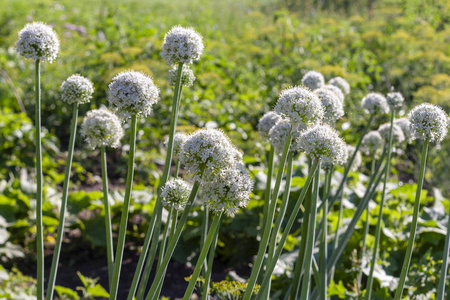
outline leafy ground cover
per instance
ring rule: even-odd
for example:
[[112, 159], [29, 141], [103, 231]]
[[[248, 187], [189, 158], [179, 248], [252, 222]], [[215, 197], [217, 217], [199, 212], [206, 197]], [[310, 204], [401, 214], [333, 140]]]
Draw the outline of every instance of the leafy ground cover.
[[[181, 111], [179, 129], [187, 133], [205, 125], [222, 128], [245, 154], [244, 160], [255, 177], [255, 188], [250, 205], [233, 219], [226, 219], [221, 230], [216, 258], [226, 270], [238, 270], [238, 276], [249, 276], [248, 264], [255, 252], [265, 179], [264, 171], [265, 149], [255, 129], [262, 114], [272, 108], [280, 91], [286, 87], [299, 84], [306, 71], [316, 69], [327, 77], [342, 76], [350, 83], [352, 92], [346, 99], [345, 116], [337, 125], [348, 143], [355, 142], [366, 120], [361, 117], [360, 100], [369, 91], [386, 93], [392, 86], [406, 97], [406, 113], [412, 105], [425, 101], [438, 104], [448, 111], [450, 107], [450, 3], [436, 0], [431, 6], [418, 1], [378, 1], [370, 12], [358, 1], [356, 10], [340, 6], [318, 8], [315, 2], [285, 7], [284, 2], [268, 1], [257, 3], [242, 1], [153, 1], [149, 4], [138, 1], [19, 1], [1, 0], [2, 5], [11, 8], [0, 12], [0, 214], [2, 264], [8, 269], [34, 263], [34, 167], [32, 66], [13, 51], [18, 31], [30, 20], [40, 20], [52, 25], [61, 36], [61, 59], [44, 66], [43, 96], [44, 154], [45, 195], [44, 214], [46, 256], [51, 257], [58, 214], [71, 115], [68, 106], [60, 100], [59, 87], [68, 75], [80, 73], [94, 81], [95, 93], [91, 104], [80, 107], [80, 121], [87, 111], [105, 104], [105, 89], [113, 76], [124, 69], [142, 70], [152, 75], [160, 88], [162, 98], [151, 117], [141, 120], [138, 136], [139, 149], [136, 162], [136, 178], [127, 244], [131, 261], [142, 242], [153, 206], [154, 186], [158, 183], [164, 155], [163, 144], [168, 131], [171, 89], [167, 79], [168, 67], [160, 57], [163, 35], [174, 25], [194, 26], [204, 36], [206, 52], [201, 61], [193, 66], [196, 81], [193, 87], [182, 92], [186, 107]], [[62, 259], [73, 279], [56, 283], [74, 288], [82, 283], [76, 273], [78, 264], [88, 259], [104, 257], [105, 252], [99, 151], [88, 151], [79, 137], [76, 144], [69, 208]], [[414, 286], [409, 297], [429, 299], [437, 280], [446, 230], [449, 187], [446, 173], [450, 168], [450, 143], [448, 138], [430, 152], [420, 223], [420, 239], [415, 248], [409, 284]], [[384, 210], [384, 227], [380, 248], [385, 265], [376, 272], [376, 297], [388, 299], [393, 276], [398, 277], [406, 246], [406, 240], [413, 203], [418, 162], [418, 147], [409, 145], [394, 156], [388, 203]], [[358, 296], [357, 279], [364, 215], [337, 269], [332, 293]], [[125, 137], [121, 148], [108, 154], [113, 203], [112, 208], [114, 230], [118, 228], [124, 184], [127, 146]], [[182, 268], [197, 260], [199, 237], [199, 211], [194, 211], [174, 257]], [[272, 289], [280, 295], [286, 291], [295, 259], [300, 224], [296, 224], [288, 240]], [[363, 183], [368, 172], [368, 165], [363, 165], [358, 173], [352, 173], [353, 182], [346, 191], [344, 222], [352, 216], [356, 204], [364, 192]], [[291, 199], [295, 199], [304, 183], [304, 162], [298, 161], [296, 165]], [[371, 205], [369, 247], [373, 241], [379, 196], [379, 191]], [[29, 279], [12, 270], [8, 276], [26, 283]], [[100, 283], [106, 286], [105, 274], [81, 272], [84, 276], [102, 277]], [[1, 287], [13, 294], [9, 279], [3, 279]], [[336, 228], [337, 212], [333, 211], [329, 218], [331, 227]], [[24, 273], [33, 274], [33, 269], [22, 268]], [[222, 280], [226, 274], [218, 274], [217, 281]]]

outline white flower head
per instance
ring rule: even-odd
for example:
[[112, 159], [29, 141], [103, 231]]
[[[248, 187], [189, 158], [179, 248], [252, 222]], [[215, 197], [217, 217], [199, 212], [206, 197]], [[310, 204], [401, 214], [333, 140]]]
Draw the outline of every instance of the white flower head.
[[[189, 135], [183, 145], [180, 155], [180, 161], [187, 172], [193, 175], [195, 180], [207, 180], [217, 174], [220, 170], [229, 166], [242, 159], [242, 154], [237, 150], [224, 133], [220, 130], [208, 128], [209, 129], [200, 129]], [[200, 176], [202, 171], [203, 169], [203, 176]]]
[[344, 142], [333, 128], [328, 125], [317, 125], [305, 131], [298, 139], [298, 143], [300, 148], [314, 159], [321, 159], [323, 163], [338, 164], [343, 163], [345, 152], [345, 148], [346, 146]]
[[[190, 65], [183, 64], [181, 76], [181, 84], [186, 87], [191, 87], [193, 84], [196, 78], [192, 70], [189, 66]], [[169, 84], [174, 87], [176, 83], [178, 66], [174, 65], [169, 71]]]
[[64, 81], [61, 86], [61, 90], [62, 94], [61, 96], [62, 100], [68, 102], [66, 103], [72, 104], [78, 102], [79, 104], [88, 103], [92, 97], [94, 90], [92, 82], [88, 79], [82, 76], [76, 74], [71, 76]]
[[328, 89], [320, 88], [314, 91], [321, 101], [324, 107], [325, 111], [323, 121], [324, 122], [332, 126], [337, 120], [341, 118], [344, 114], [343, 102], [339, 99], [337, 95]]
[[[173, 158], [175, 159], [179, 158], [179, 156], [182, 150], [182, 147], [184, 143], [187, 139], [188, 137], [186, 134], [182, 133], [175, 133], [173, 143]], [[167, 147], [168, 143], [168, 138], [165, 142], [165, 146]]]
[[404, 98], [402, 94], [398, 92], [391, 92], [386, 95], [386, 99], [389, 106], [394, 109], [399, 109], [403, 106], [404, 100]]
[[324, 81], [324, 77], [320, 72], [314, 71], [309, 71], [303, 76], [302, 81], [302, 85], [303, 85], [311, 90], [314, 90], [322, 87], [325, 85]]
[[362, 106], [368, 113], [373, 114], [388, 114], [390, 111], [386, 98], [382, 95], [378, 93], [368, 93], [362, 100]]
[[276, 153], [279, 155], [282, 155], [286, 141], [287, 138], [289, 134], [290, 128], [291, 130], [291, 125], [289, 121], [285, 119], [282, 119], [271, 128], [268, 135], [269, 140]]
[[349, 94], [350, 92], [350, 86], [349, 84], [344, 78], [340, 77], [335, 77], [331, 79], [330, 78], [329, 84], [337, 87], [342, 91], [345, 96]]
[[412, 142], [411, 127], [411, 123], [408, 118], [404, 118], [395, 119], [394, 121], [394, 125], [395, 124], [401, 128], [405, 137], [407, 143], [409, 144]]
[[[355, 158], [350, 169], [350, 170], [355, 171], [359, 168], [362, 162], [362, 157], [360, 151], [357, 151], [355, 157]], [[346, 150], [346, 156], [345, 161], [349, 160], [353, 155], [356, 148], [357, 147], [355, 147], [351, 145], [347, 145]]]
[[411, 131], [413, 139], [418, 139], [427, 140], [434, 143], [439, 143], [446, 137], [448, 130], [448, 118], [446, 114], [443, 109], [438, 106], [427, 103], [423, 103], [413, 108], [410, 112], [408, 116], [411, 123]]
[[330, 90], [332, 92], [338, 97], [341, 102], [344, 102], [345, 96], [341, 89], [333, 85], [329, 84], [322, 87], [324, 89]]
[[[394, 123], [392, 129], [392, 141], [394, 144], [403, 142], [405, 139], [404, 133], [400, 127]], [[381, 124], [378, 130], [381, 136], [386, 143], [389, 141], [390, 123]]]
[[303, 129], [319, 124], [322, 120], [324, 113], [324, 109], [320, 100], [316, 94], [306, 88], [300, 87], [294, 87], [284, 90], [281, 94], [275, 106], [274, 111], [283, 116], [287, 117], [294, 129], [298, 128]]
[[172, 207], [178, 211], [183, 210], [188, 202], [190, 194], [192, 187], [188, 183], [183, 180], [179, 178], [172, 178], [166, 182], [166, 184], [162, 187], [161, 191], [162, 205]]
[[143, 73], [134, 71], [127, 71], [120, 73], [114, 77], [108, 87], [107, 99], [111, 108], [120, 116], [125, 119], [130, 118], [133, 114], [138, 117], [147, 116], [151, 113], [152, 107], [159, 99], [159, 88], [154, 84], [152, 79], [147, 75]]
[[181, 63], [190, 64], [194, 61], [199, 60], [203, 52], [204, 48], [202, 37], [195, 29], [191, 28], [187, 28], [179, 26], [175, 26], [165, 35], [162, 49], [161, 56], [166, 59], [167, 63], [170, 65]]
[[260, 136], [263, 141], [268, 141], [269, 139], [269, 132], [272, 128], [274, 126], [280, 121], [282, 120], [282, 117], [274, 111], [271, 111], [264, 114], [259, 121], [258, 126], [258, 131]]
[[247, 171], [240, 165], [231, 165], [231, 166], [221, 169], [216, 177], [212, 180], [203, 182], [202, 185], [203, 198], [208, 200], [209, 208], [215, 213], [223, 212], [229, 216], [234, 216], [238, 209], [246, 206], [249, 200], [249, 195], [252, 190], [253, 183]]
[[81, 135], [87, 143], [90, 148], [94, 149], [98, 147], [107, 146], [114, 148], [118, 147], [120, 143], [120, 139], [123, 137], [124, 133], [119, 117], [107, 109], [103, 107], [102, 108], [89, 111], [83, 121], [81, 128]]
[[19, 36], [16, 45], [16, 51], [26, 58], [30, 58], [34, 60], [38, 60], [47, 61], [51, 63], [55, 60], [59, 52], [60, 42], [56, 32], [49, 26], [41, 22], [32, 22], [34, 23], [29, 23], [19, 32]]
[[380, 150], [382, 147], [384, 143], [383, 139], [379, 132], [375, 130], [368, 132], [364, 137], [361, 144], [361, 148], [362, 152], [368, 156], [373, 156], [377, 154]]

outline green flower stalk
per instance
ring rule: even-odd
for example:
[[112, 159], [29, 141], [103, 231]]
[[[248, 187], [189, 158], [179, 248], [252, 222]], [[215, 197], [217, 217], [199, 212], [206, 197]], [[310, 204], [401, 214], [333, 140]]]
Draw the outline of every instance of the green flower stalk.
[[[445, 292], [445, 287], [447, 274], [448, 266], [448, 260], [450, 249], [450, 221], [448, 221], [447, 224], [447, 232], [445, 241], [445, 245], [443, 253], [443, 259], [438, 286], [438, 290], [436, 298], [438, 300], [444, 300]], [[450, 211], [448, 215], [449, 217], [450, 215]]]
[[40, 22], [35, 22], [27, 24], [19, 33], [16, 45], [16, 51], [26, 58], [32, 58], [35, 62], [35, 129], [36, 133], [35, 137], [36, 153], [36, 179], [37, 183], [36, 196], [36, 225], [37, 265], [37, 299], [40, 300], [44, 299], [44, 245], [42, 213], [43, 197], [42, 151], [41, 150], [41, 100], [40, 77], [40, 61], [47, 61], [52, 63], [59, 53], [60, 42], [56, 33], [52, 28]]
[[409, 267], [410, 263], [416, 234], [417, 224], [420, 206], [421, 195], [425, 172], [427, 156], [429, 144], [434, 142], [439, 143], [447, 136], [448, 118], [446, 114], [440, 107], [426, 103], [424, 103], [413, 108], [408, 116], [411, 123], [411, 133], [413, 138], [423, 140], [423, 144], [420, 168], [413, 213], [413, 219], [411, 225], [410, 235], [403, 264], [399, 283], [395, 295], [395, 300], [400, 300], [402, 295]]
[[107, 98], [110, 105], [118, 115], [125, 119], [131, 118], [131, 123], [130, 146], [126, 187], [118, 238], [113, 275], [110, 290], [110, 300], [115, 300], [117, 297], [119, 281], [125, 242], [129, 208], [131, 203], [131, 196], [134, 171], [134, 162], [136, 146], [137, 119], [141, 116], [147, 117], [151, 112], [152, 106], [158, 101], [159, 95], [159, 90], [154, 84], [152, 79], [143, 73], [131, 71], [119, 73], [115, 76], [109, 86]]
[[56, 240], [47, 290], [47, 298], [53, 299], [54, 288], [57, 274], [57, 270], [59, 261], [63, 235], [64, 231], [65, 217], [67, 203], [70, 178], [76, 134], [79, 103], [80, 104], [89, 102], [94, 91], [92, 82], [89, 80], [79, 75], [72, 75], [65, 81], [63, 83], [61, 87], [62, 94], [61, 95], [62, 100], [69, 104], [73, 104], [73, 112], [71, 124], [68, 154], [65, 169], [65, 173], [59, 219], [58, 230], [57, 229], [58, 234]]

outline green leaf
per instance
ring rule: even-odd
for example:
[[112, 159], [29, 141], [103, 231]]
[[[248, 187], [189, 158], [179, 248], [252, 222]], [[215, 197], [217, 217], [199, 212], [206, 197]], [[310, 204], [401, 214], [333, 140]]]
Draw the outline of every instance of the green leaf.
[[96, 286], [90, 287], [87, 290], [90, 295], [96, 297], [102, 297], [109, 298], [109, 293], [99, 284], [94, 285]]
[[79, 300], [80, 298], [77, 293], [77, 292], [69, 288], [57, 285], [56, 284], [55, 289], [56, 291], [60, 297], [63, 295], [67, 297], [69, 298], [67, 299]]

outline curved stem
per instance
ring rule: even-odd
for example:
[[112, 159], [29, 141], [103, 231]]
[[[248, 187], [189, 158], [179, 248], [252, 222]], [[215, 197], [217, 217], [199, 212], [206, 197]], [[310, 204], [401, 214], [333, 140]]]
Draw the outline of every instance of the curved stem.
[[[205, 242], [207, 237], [208, 231], [209, 215], [209, 211], [207, 205], [203, 205], [202, 218], [201, 237], [201, 245], [202, 249]], [[203, 263], [202, 272], [203, 275], [206, 276], [207, 268], [207, 261], [205, 256], [205, 259]]]
[[163, 274], [165, 274], [169, 262], [173, 254], [176, 245], [181, 235], [181, 233], [187, 220], [188, 216], [194, 200], [197, 194], [200, 182], [196, 181], [193, 186], [188, 202], [179, 221], [176, 229], [173, 236], [170, 239], [166, 253], [160, 267], [157, 271], [155, 278], [147, 295], [146, 300], [155, 299], [159, 299], [159, 293], [156, 292], [160, 284], [162, 285], [164, 279]]
[[[274, 254], [273, 258], [268, 265], [263, 279], [262, 286], [264, 286], [268, 284], [271, 278], [274, 269], [283, 249], [283, 248], [293, 224], [297, 218], [297, 215], [308, 191], [312, 181], [316, 173], [319, 173], [318, 168], [318, 162], [314, 162], [314, 163], [308, 175], [308, 177], [302, 190], [299, 197], [295, 203], [295, 205], [289, 218], [282, 236]], [[261, 299], [262, 293], [257, 294], [257, 299]], [[307, 228], [306, 224], [303, 225]]]
[[265, 230], [267, 223], [265, 221], [267, 218], [269, 210], [271, 197], [271, 192], [272, 182], [274, 163], [274, 149], [272, 145], [270, 147], [268, 161], [268, 166], [267, 175], [266, 186], [264, 196], [263, 213], [261, 221], [260, 219], [261, 229], [260, 236], [262, 236]]
[[211, 247], [209, 251], [208, 261], [207, 272], [206, 271], [204, 286], [203, 284], [202, 300], [206, 300], [210, 298], [209, 295], [209, 287], [211, 279], [212, 269], [213, 264], [214, 260], [215, 251], [217, 244], [219, 231], [219, 227], [218, 226], [217, 231], [215, 237], [213, 240]]
[[[341, 193], [340, 198], [339, 210], [338, 217], [337, 225], [335, 234], [334, 238], [333, 247], [333, 252], [337, 249], [339, 238], [340, 236], [339, 231], [343, 213], [343, 199], [344, 195], [345, 194]], [[330, 282], [333, 280], [334, 276], [335, 269], [333, 266], [330, 276]]]
[[290, 146], [292, 134], [290, 131], [286, 140], [283, 151], [282, 158], [281, 158], [275, 186], [273, 193], [271, 196], [271, 200], [266, 222], [267, 222], [262, 239], [261, 239], [258, 251], [256, 260], [252, 270], [251, 275], [248, 281], [247, 287], [243, 297], [244, 300], [249, 300], [253, 292], [254, 287], [262, 265], [267, 246], [269, 240], [272, 227], [277, 200], [286, 161]]
[[[154, 236], [153, 231], [159, 238], [159, 229], [156, 225], [161, 218], [162, 208], [160, 193], [162, 186], [164, 186], [168, 178], [173, 154], [173, 143], [179, 111], [181, 95], [181, 76], [183, 63], [179, 63], [177, 71], [177, 77], [172, 104], [172, 115], [170, 123], [170, 128], [167, 152], [164, 169], [157, 192], [156, 205], [152, 215], [148, 229], [146, 233], [143, 246], [133, 278], [127, 299], [132, 300], [136, 292], [137, 286], [144, 266], [144, 262], [149, 251], [150, 242], [157, 242], [156, 238], [151, 239]], [[155, 255], [150, 255], [149, 259], [153, 261]]]
[[[436, 300], [444, 300], [445, 292], [445, 288], [446, 278], [448, 267], [448, 261], [450, 245], [450, 218], [447, 223], [447, 233], [445, 241], [445, 247], [443, 253], [443, 261], [441, 269], [438, 287], [438, 290]], [[449, 217], [450, 215], [450, 211], [448, 215]]]
[[128, 215], [131, 199], [132, 186], [134, 173], [134, 163], [136, 143], [137, 119], [136, 115], [133, 115], [131, 119], [130, 149], [129, 155], [128, 168], [126, 187], [122, 212], [121, 220], [119, 230], [117, 246], [116, 251], [116, 258], [111, 286], [110, 289], [110, 300], [115, 300], [117, 297], [119, 281], [120, 274], [123, 256], [124, 248], [126, 236], [126, 230], [128, 219]]
[[102, 176], [103, 188], [103, 198], [105, 213], [105, 219], [106, 241], [107, 252], [108, 270], [109, 284], [111, 285], [113, 274], [114, 263], [113, 240], [112, 235], [111, 216], [109, 203], [108, 196], [108, 185], [107, 166], [106, 151], [104, 145], [101, 149]]
[[65, 174], [63, 186], [63, 190], [60, 209], [59, 222], [57, 231], [58, 233], [56, 240], [53, 256], [47, 291], [47, 299], [53, 299], [54, 288], [56, 279], [58, 266], [60, 255], [61, 250], [62, 240], [64, 234], [65, 214], [67, 205], [68, 193], [73, 155], [74, 146], [75, 142], [78, 112], [78, 103], [75, 103], [73, 107], [73, 112], [71, 124], [71, 130], [69, 142], [68, 154], [65, 169]]
[[322, 210], [322, 215], [323, 219], [322, 224], [322, 234], [320, 238], [319, 255], [319, 271], [320, 277], [318, 285], [320, 286], [319, 293], [319, 299], [326, 300], [327, 296], [327, 274], [326, 270], [327, 252], [327, 247], [328, 219], [328, 191], [330, 187], [332, 171], [331, 168], [326, 171], [324, 190], [324, 194]]
[[[306, 248], [305, 257], [305, 269], [303, 279], [303, 284], [301, 294], [301, 300], [307, 300], [309, 295], [310, 287], [310, 281], [311, 267], [313, 255], [313, 252], [315, 241], [316, 213], [317, 213], [317, 202], [319, 190], [320, 172], [316, 170], [314, 181], [313, 192], [311, 202], [311, 213], [308, 226], [307, 244]], [[321, 163], [319, 160], [318, 165], [318, 170], [320, 170]]]
[[40, 77], [40, 61], [38, 58], [35, 62], [35, 129], [36, 163], [37, 191], [36, 189], [36, 226], [37, 262], [37, 299], [40, 300], [44, 299], [44, 253], [43, 230], [42, 212], [43, 196], [43, 185], [42, 162], [41, 139], [41, 100]]
[[375, 241], [374, 248], [372, 254], [371, 264], [370, 271], [367, 284], [366, 291], [365, 299], [369, 300], [371, 297], [373, 281], [373, 276], [380, 239], [381, 233], [381, 229], [384, 203], [386, 195], [386, 187], [389, 175], [390, 167], [391, 156], [392, 140], [392, 135], [395, 115], [395, 111], [396, 110], [392, 109], [390, 123], [390, 127], [388, 145], [386, 163], [386, 168], [383, 185], [383, 191], [381, 196], [381, 200], [379, 206], [379, 211], [378, 215], [376, 228], [375, 233]]
[[402, 295], [411, 259], [416, 232], [417, 226], [418, 217], [420, 208], [420, 204], [422, 188], [424, 179], [426, 164], [428, 149], [429, 141], [425, 140], [423, 145], [421, 162], [420, 169], [419, 180], [417, 186], [413, 215], [413, 219], [411, 225], [410, 235], [401, 273], [399, 284], [396, 291], [394, 300], [400, 300]]
[[205, 241], [200, 254], [195, 268], [191, 278], [187, 289], [184, 295], [183, 300], [189, 300], [193, 292], [194, 288], [203, 266], [207, 255], [213, 240], [217, 238], [218, 230], [222, 213], [214, 215], [212, 223]]
[[[166, 221], [166, 225], [164, 229], [163, 236], [161, 243], [159, 254], [159, 257], [163, 257], [165, 252], [166, 241], [168, 236], [169, 230], [170, 225], [173, 214], [173, 211], [176, 210], [172, 207], [171, 207]], [[158, 268], [160, 265], [160, 261], [158, 261]]]
[[[359, 293], [361, 293], [361, 284], [363, 273], [363, 267], [364, 269], [363, 261], [366, 250], [367, 237], [370, 225], [370, 209], [369, 202], [366, 208], [366, 221], [364, 225], [364, 231], [363, 235], [361, 251], [359, 260], [361, 263], [360, 270], [357, 279], [357, 288]], [[375, 166], [376, 160], [377, 159], [373, 158], [371, 164], [371, 168], [370, 175], [372, 176], [375, 170]]]

